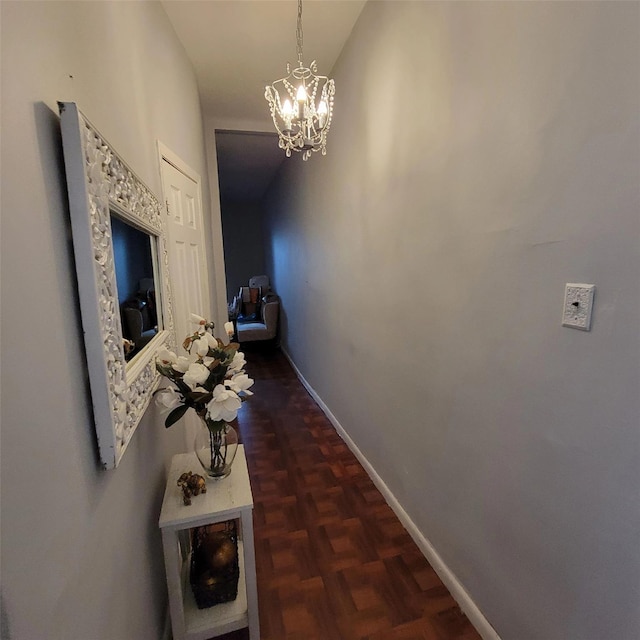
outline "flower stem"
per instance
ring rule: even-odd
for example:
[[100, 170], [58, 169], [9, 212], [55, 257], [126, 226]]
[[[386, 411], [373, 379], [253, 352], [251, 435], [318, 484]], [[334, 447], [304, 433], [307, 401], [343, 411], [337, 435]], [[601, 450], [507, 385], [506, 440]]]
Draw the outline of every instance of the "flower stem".
[[224, 444], [224, 429], [209, 430], [210, 440], [211, 466], [211, 471], [223, 471], [226, 465], [227, 448]]

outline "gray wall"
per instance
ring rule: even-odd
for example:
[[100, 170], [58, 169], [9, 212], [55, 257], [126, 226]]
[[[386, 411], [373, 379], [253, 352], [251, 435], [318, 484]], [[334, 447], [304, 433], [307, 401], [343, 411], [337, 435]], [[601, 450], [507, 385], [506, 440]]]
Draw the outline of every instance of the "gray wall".
[[[194, 74], [159, 2], [6, 2], [2, 2], [2, 546], [3, 637], [25, 640], [40, 638], [67, 640], [159, 640], [163, 631], [167, 599], [160, 539], [157, 523], [169, 457], [183, 447], [183, 435], [178, 427], [166, 432], [154, 406], [145, 414], [117, 470], [102, 472], [98, 465], [79, 310], [56, 100], [74, 100], [147, 185], [162, 197], [155, 140], [159, 139], [204, 177], [206, 170], [200, 107]], [[206, 181], [202, 201], [209, 202]]]
[[229, 301], [238, 293], [240, 286], [248, 286], [248, 279], [255, 275], [261, 275], [265, 273], [263, 221], [263, 212], [260, 203], [245, 202], [223, 201], [221, 205], [222, 226], [225, 256], [226, 288]]
[[[640, 70], [639, 5], [635, 3], [500, 3], [368, 2], [334, 71], [337, 104], [326, 157], [289, 160], [270, 196], [269, 266], [284, 306], [283, 343], [301, 371], [505, 640], [633, 640], [640, 630], [638, 533], [640, 525], [639, 284]], [[595, 283], [597, 288], [592, 332], [587, 333], [560, 326], [564, 288], [566, 282]]]

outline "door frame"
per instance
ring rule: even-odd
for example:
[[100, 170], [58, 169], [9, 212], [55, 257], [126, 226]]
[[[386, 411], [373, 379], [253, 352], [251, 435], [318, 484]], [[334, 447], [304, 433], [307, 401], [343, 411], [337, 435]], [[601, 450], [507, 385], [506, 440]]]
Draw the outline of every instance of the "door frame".
[[164, 159], [171, 164], [177, 169], [198, 184], [200, 201], [200, 205], [202, 208], [201, 185], [201, 176], [187, 164], [176, 154], [163, 143], [159, 140], [157, 140], [157, 146], [159, 162], [158, 166], [161, 180], [162, 181], [161, 163]]

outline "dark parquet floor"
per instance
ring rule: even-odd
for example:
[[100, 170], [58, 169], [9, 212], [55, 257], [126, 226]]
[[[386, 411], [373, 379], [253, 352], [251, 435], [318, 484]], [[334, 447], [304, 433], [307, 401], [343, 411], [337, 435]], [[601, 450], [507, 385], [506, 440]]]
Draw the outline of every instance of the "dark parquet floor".
[[[254, 523], [261, 640], [477, 640], [478, 635], [363, 469], [295, 375], [287, 360], [279, 351], [245, 350], [249, 373], [255, 380], [254, 395], [243, 407], [238, 423], [247, 457], [254, 500]], [[248, 640], [247, 629], [221, 637], [225, 640]]]

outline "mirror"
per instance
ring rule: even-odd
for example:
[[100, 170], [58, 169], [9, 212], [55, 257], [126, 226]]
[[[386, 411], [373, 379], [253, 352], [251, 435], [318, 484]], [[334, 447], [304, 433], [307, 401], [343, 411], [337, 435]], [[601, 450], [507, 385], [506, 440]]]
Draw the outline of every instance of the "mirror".
[[122, 329], [125, 360], [129, 361], [143, 351], [162, 327], [162, 317], [156, 302], [156, 287], [154, 275], [155, 237], [139, 229], [120, 218], [112, 210], [111, 215], [112, 237], [119, 309]]
[[[78, 109], [75, 103], [64, 102], [59, 105], [80, 305], [95, 424], [101, 461], [105, 470], [117, 466], [160, 381], [155, 365], [156, 355], [161, 348], [175, 344], [162, 205], [150, 189], [139, 179], [105, 139]], [[138, 323], [125, 317], [121, 309], [136, 309], [145, 317]]]

